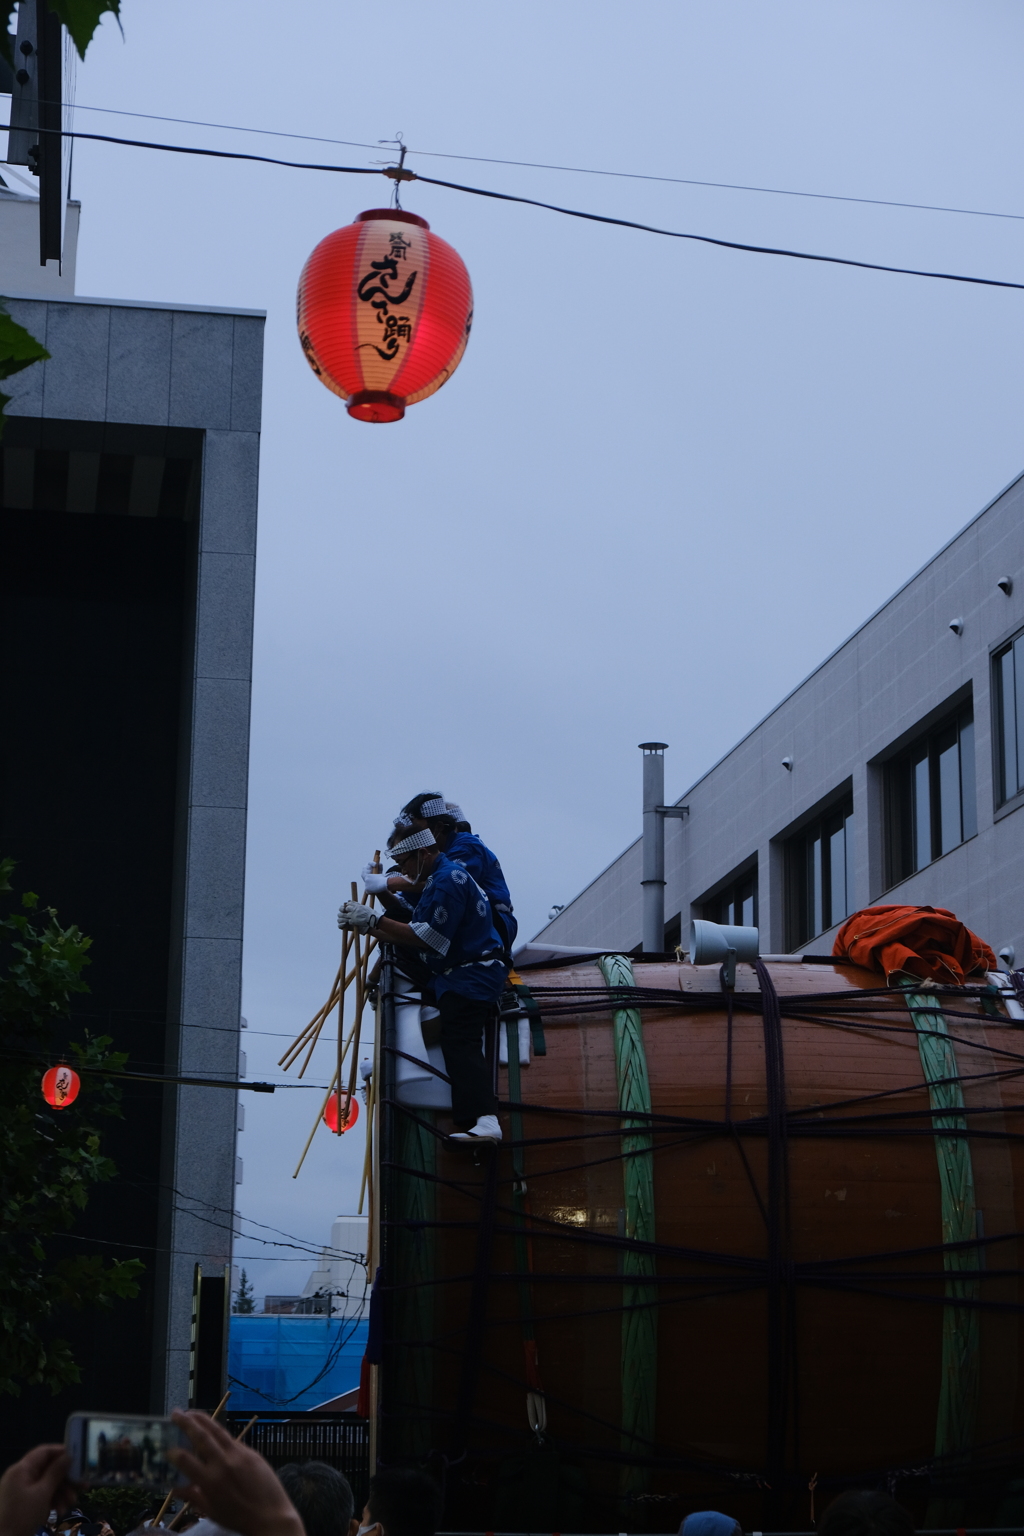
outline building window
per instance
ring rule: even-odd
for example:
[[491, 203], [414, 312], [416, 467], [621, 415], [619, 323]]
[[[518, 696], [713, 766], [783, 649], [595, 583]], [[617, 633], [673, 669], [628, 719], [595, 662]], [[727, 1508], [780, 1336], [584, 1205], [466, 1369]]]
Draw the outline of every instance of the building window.
[[722, 924], [741, 926], [758, 926], [757, 868], [742, 875], [712, 898], [702, 904], [701, 914], [704, 919]]
[[1000, 805], [1024, 790], [1024, 634], [1020, 634], [994, 657], [998, 752], [999, 756], [998, 795]]
[[889, 885], [902, 881], [977, 832], [973, 712], [970, 706], [924, 735], [890, 764], [888, 770], [889, 850]]
[[786, 842], [787, 949], [793, 950], [843, 920], [853, 909], [853, 801], [849, 796]]

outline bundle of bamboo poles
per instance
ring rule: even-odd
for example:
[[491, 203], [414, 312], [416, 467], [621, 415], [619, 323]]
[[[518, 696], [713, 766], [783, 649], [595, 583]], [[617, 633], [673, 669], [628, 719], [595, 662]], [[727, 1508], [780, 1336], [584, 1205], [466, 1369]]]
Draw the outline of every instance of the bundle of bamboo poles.
[[[337, 1009], [337, 1043], [335, 1064], [329, 1085], [293, 1175], [297, 1178], [332, 1094], [338, 1092], [337, 1135], [344, 1133], [348, 1107], [352, 1102], [356, 1089], [362, 1021], [367, 995], [379, 976], [380, 960], [369, 971], [369, 960], [378, 943], [372, 934], [363, 935], [345, 930], [343, 934], [341, 960], [328, 997], [281, 1057], [278, 1064], [288, 1071], [304, 1050], [306, 1055], [298, 1074], [301, 1079], [309, 1065], [316, 1046], [331, 1014]], [[367, 1098], [366, 1150], [359, 1207], [361, 1213], [371, 1162], [370, 1155], [376, 1076], [372, 1073]], [[355, 984], [354, 1020], [346, 1036], [345, 1031], [345, 1006], [347, 989]], [[349, 1064], [343, 1108], [341, 1086], [347, 1058]], [[374, 853], [373, 867], [380, 872], [380, 853], [379, 849]], [[357, 882], [351, 882], [352, 901], [358, 900]], [[375, 898], [363, 892], [363, 902], [373, 906]]]

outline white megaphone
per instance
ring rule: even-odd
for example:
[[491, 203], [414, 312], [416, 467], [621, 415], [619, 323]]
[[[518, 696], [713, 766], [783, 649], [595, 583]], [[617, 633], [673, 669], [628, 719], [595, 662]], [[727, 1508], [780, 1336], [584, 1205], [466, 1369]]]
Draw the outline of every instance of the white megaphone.
[[757, 927], [722, 925], [708, 921], [694, 919], [691, 924], [689, 954], [691, 964], [696, 965], [720, 963], [723, 967], [723, 984], [731, 990], [735, 985], [735, 969], [737, 961], [752, 963], [759, 957], [759, 933]]

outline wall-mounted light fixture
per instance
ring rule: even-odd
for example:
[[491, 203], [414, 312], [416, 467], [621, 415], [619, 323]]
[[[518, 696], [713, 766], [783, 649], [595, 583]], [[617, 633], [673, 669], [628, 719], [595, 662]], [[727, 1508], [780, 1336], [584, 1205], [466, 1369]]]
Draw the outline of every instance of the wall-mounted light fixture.
[[949, 627], [952, 632], [958, 636], [962, 635], [964, 627], [964, 622], [961, 616], [949, 622]]
[[791, 772], [793, 768], [793, 757], [788, 755], [781, 760], [782, 765], [786, 770]]
[[1013, 581], [1012, 577], [1004, 575], [999, 578], [996, 584], [999, 589], [1007, 596], [1011, 595], [1013, 588]]

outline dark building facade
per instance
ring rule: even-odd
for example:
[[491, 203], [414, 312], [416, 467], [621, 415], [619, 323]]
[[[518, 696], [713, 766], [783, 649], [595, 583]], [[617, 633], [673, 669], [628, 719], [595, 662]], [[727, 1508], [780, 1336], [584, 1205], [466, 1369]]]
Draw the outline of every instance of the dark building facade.
[[[9, 298], [10, 313], [45, 344], [52, 358], [15, 377], [0, 455], [0, 852], [17, 860], [16, 880], [93, 938], [88, 993], [76, 1001], [76, 1022], [113, 1037], [134, 1071], [235, 1081], [239, 1073], [240, 987], [251, 650], [263, 333], [262, 314], [78, 298], [42, 299]], [[147, 1265], [138, 1299], [65, 1320], [83, 1371], [81, 1387], [56, 1397], [35, 1389], [4, 1411], [8, 1447], [55, 1436], [72, 1408], [143, 1411], [187, 1403], [194, 1265], [219, 1274], [230, 1260], [235, 1200], [237, 1091], [143, 1082], [125, 1087], [123, 1120], [111, 1123], [106, 1144], [119, 1175], [94, 1193], [78, 1230], [109, 1256], [138, 1256]]]

